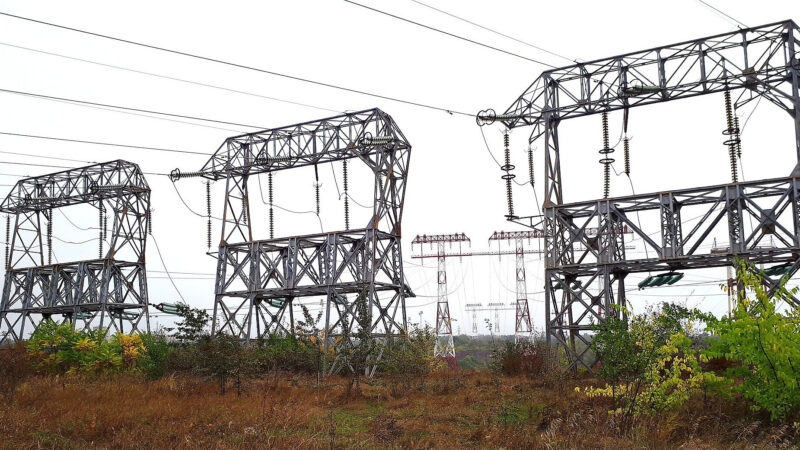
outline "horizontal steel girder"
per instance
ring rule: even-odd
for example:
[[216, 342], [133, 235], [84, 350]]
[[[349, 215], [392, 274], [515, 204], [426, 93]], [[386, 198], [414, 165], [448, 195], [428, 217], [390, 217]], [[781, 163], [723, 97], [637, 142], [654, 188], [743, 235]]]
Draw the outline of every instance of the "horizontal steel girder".
[[[690, 97], [737, 88], [748, 88], [763, 95], [789, 112], [793, 112], [791, 70], [800, 68], [800, 29], [791, 19], [757, 27], [695, 39], [683, 42], [576, 64], [543, 72], [505, 112], [501, 119], [508, 128], [530, 125], [544, 125], [545, 120], [563, 120], [597, 113]], [[534, 137], [545, 131], [536, 129]]]
[[200, 173], [203, 177], [214, 180], [224, 179], [230, 175], [238, 176], [251, 175], [354, 158], [358, 158], [374, 168], [379, 167], [378, 159], [389, 153], [410, 149], [410, 145], [391, 117], [378, 108], [362, 111], [228, 138], [203, 167]]

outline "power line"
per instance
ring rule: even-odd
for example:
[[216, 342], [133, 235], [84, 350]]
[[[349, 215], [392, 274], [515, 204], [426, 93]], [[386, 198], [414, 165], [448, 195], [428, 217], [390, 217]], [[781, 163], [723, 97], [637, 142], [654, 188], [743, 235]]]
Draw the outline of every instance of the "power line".
[[189, 84], [252, 96], [269, 100], [280, 102], [336, 113], [341, 113], [342, 111], [332, 109], [300, 102], [273, 97], [255, 93], [225, 87], [191, 80], [134, 69], [95, 61], [32, 48], [1, 42], [0, 45], [28, 51], [66, 59], [130, 72]]
[[106, 104], [81, 100], [72, 99], [28, 92], [5, 89], [0, 88], [0, 92], [52, 100], [82, 104], [91, 106], [116, 109], [141, 113], [180, 118], [192, 120], [238, 126], [257, 129], [264, 129], [267, 127], [219, 120], [178, 114], [161, 112], [157, 111], [123, 106]]
[[454, 14], [435, 7], [417, 0], [409, 0], [420, 5], [469, 24], [506, 38], [522, 44], [549, 54], [563, 59], [573, 64], [574, 60], [565, 56], [546, 49], [536, 45], [514, 37], [469, 20]]
[[[58, 137], [16, 133], [0, 131], [0, 135], [49, 140], [86, 144], [117, 147], [143, 150], [167, 152], [186, 154], [202, 155], [208, 157], [213, 155], [208, 153], [164, 148], [125, 144], [69, 138]], [[3, 152], [7, 154], [11, 152]]]
[[[76, 167], [69, 166], [53, 165], [48, 164], [28, 163], [9, 161], [0, 161], [0, 164], [5, 164], [25, 166], [40, 167], [46, 168], [67, 169], [75, 169]], [[170, 176], [166, 173], [148, 172], [141, 172], [147, 175], [166, 176]], [[29, 156], [35, 156], [34, 154]]]
[[723, 11], [712, 5], [703, 0], [698, 0], [700, 3], [708, 7], [739, 25], [745, 28], [749, 28], [749, 27], [740, 21], [734, 18]]
[[374, 8], [349, 0], [343, 0], [346, 2], [402, 21], [433, 31], [458, 39], [483, 47], [522, 59], [556, 69], [556, 66], [534, 59], [523, 56], [513, 52], [508, 51], [480, 42], [458, 35], [408, 19]]
[[48, 22], [12, 14], [0, 11], [0, 15], [30, 22], [105, 39], [124, 43], [150, 49], [179, 55], [196, 59], [266, 74], [320, 86], [401, 103], [428, 109], [471, 117], [475, 115], [448, 108], [435, 106], [374, 93], [292, 75], [209, 57], [182, 51], [167, 48], [112, 36]]

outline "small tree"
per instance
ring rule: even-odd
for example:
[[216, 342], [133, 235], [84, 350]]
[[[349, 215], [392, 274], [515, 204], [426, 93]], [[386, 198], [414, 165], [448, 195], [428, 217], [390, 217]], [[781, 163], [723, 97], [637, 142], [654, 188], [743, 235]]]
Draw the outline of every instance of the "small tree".
[[311, 360], [311, 364], [314, 368], [317, 376], [317, 383], [319, 386], [324, 368], [324, 356], [323, 338], [321, 330], [317, 327], [322, 315], [322, 311], [319, 312], [316, 317], [313, 317], [306, 306], [301, 304], [303, 320], [297, 322], [297, 333], [303, 346]]
[[366, 290], [361, 292], [355, 300], [355, 309], [356, 313], [354, 318], [357, 328], [354, 338], [356, 343], [350, 356], [350, 363], [353, 373], [356, 389], [360, 391], [360, 376], [368, 369], [372, 362], [373, 356], [377, 347], [377, 343], [375, 339], [372, 335], [372, 319], [371, 308], [369, 304], [368, 293]]
[[195, 371], [195, 372], [217, 381], [221, 395], [225, 395], [228, 382], [233, 380], [237, 391], [237, 395], [241, 395], [242, 381], [252, 374], [253, 360], [252, 353], [237, 337], [226, 334], [221, 334], [216, 336], [203, 336], [197, 344]]
[[[723, 358], [741, 363], [739, 367], [728, 370], [731, 374], [745, 381], [735, 388], [754, 403], [753, 409], [768, 411], [772, 420], [783, 420], [800, 412], [800, 309], [788, 301], [798, 288], [788, 291], [785, 287], [788, 277], [782, 279], [776, 293], [770, 296], [762, 283], [760, 272], [741, 261], [737, 261], [737, 276], [744, 285], [746, 294], [742, 293], [731, 317], [725, 317], [720, 320], [709, 323], [708, 329], [717, 337], [705, 353], [709, 357]], [[778, 312], [778, 305], [785, 302], [788, 306], [785, 313]]]
[[174, 336], [178, 342], [184, 344], [196, 342], [202, 337], [207, 335], [207, 328], [210, 318], [209, 314], [205, 311], [201, 309], [193, 308], [187, 304], [181, 303], [177, 304], [178, 316], [182, 319], [176, 323], [177, 329]]

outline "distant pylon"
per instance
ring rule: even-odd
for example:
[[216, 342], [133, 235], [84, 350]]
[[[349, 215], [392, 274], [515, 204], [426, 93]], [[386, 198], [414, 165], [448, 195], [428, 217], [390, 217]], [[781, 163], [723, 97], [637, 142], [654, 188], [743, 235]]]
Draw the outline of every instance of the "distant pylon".
[[477, 316], [477, 311], [473, 311], [472, 314], [473, 321], [472, 324], [472, 333], [477, 335], [478, 331]]
[[516, 304], [515, 335], [515, 341], [521, 339], [526, 340], [530, 340], [532, 333], [532, 329], [529, 306], [527, 295], [526, 276], [525, 269], [523, 240], [519, 237], [515, 239], [516, 253], [516, 289], [517, 293]]
[[453, 341], [451, 319], [450, 315], [447, 288], [446, 263], [445, 249], [444, 242], [437, 242], [438, 259], [438, 290], [437, 307], [436, 330], [436, 342], [434, 350], [434, 356], [447, 359], [448, 358], [455, 360], [455, 349]]

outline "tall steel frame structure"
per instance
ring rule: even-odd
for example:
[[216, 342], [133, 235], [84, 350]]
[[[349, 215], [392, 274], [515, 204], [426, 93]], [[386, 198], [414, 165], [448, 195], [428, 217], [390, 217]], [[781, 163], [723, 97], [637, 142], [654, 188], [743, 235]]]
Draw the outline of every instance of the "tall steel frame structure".
[[[36, 177], [25, 178], [17, 182], [0, 206], [0, 211], [14, 217], [13, 230], [6, 248], [5, 280], [0, 307], [0, 344], [24, 339], [27, 325], [35, 329], [42, 321], [61, 314], [61, 321], [86, 330], [96, 328], [124, 332], [149, 331], [148, 296], [145, 262], [146, 239], [150, 217], [150, 189], [138, 165], [121, 159]], [[52, 263], [52, 234], [55, 209], [82, 204], [91, 205], [98, 209], [101, 218], [106, 215], [99, 228], [104, 229], [111, 215], [111, 230], [100, 236], [101, 242], [109, 244], [105, 253], [101, 244], [98, 259]]]
[[496, 232], [489, 238], [489, 242], [495, 241], [499, 243], [502, 241], [514, 242], [515, 250], [516, 267], [515, 272], [516, 289], [515, 318], [515, 342], [521, 340], [533, 340], [533, 330], [528, 299], [524, 255], [525, 255], [524, 242], [540, 237], [538, 233], [534, 230], [527, 231], [505, 232], [504, 231]]
[[[543, 213], [546, 254], [545, 263], [546, 337], [561, 344], [572, 358], [572, 368], [579, 364], [590, 368], [594, 362], [586, 351], [590, 342], [584, 334], [592, 328], [591, 322], [622, 314], [613, 306], [625, 304], [625, 277], [630, 273], [657, 270], [669, 271], [730, 265], [736, 256], [756, 262], [790, 264], [789, 277], [800, 268], [800, 171], [796, 170], [789, 177], [566, 204], [563, 197], [558, 127], [562, 120], [663, 102], [738, 89], [751, 93], [741, 104], [761, 96], [790, 114], [794, 126], [797, 156], [800, 160], [800, 28], [789, 20], [572, 65], [543, 72], [501, 116], [487, 109], [476, 116], [481, 126], [499, 120], [508, 128], [533, 126], [529, 142], [544, 138], [545, 170]], [[653, 253], [642, 259], [627, 258], [622, 234], [618, 232], [620, 223], [629, 226]], [[699, 250], [719, 223], [731, 240], [726, 254], [704, 254]], [[632, 213], [655, 213], [659, 229], [641, 229], [629, 219]], [[766, 234], [777, 237], [781, 248], [759, 248], [758, 244]], [[597, 238], [589, 238], [584, 231], [591, 222], [600, 228]], [[700, 221], [692, 225], [685, 217], [688, 210], [700, 211]], [[539, 226], [535, 217], [512, 218], [529, 227]], [[766, 283], [774, 287], [777, 281], [766, 276]], [[577, 280], [584, 281], [576, 288], [571, 287]], [[592, 291], [593, 283], [601, 287]]]
[[[348, 327], [354, 324], [356, 295], [367, 295], [369, 301], [373, 336], [380, 338], [405, 335], [407, 327], [405, 300], [407, 293], [403, 273], [401, 239], [401, 223], [411, 146], [392, 118], [380, 109], [370, 109], [327, 118], [228, 138], [199, 172], [182, 174], [177, 170], [173, 172], [173, 180], [189, 176], [199, 176], [212, 181], [224, 180], [225, 184], [221, 235], [217, 257], [213, 333], [227, 332], [246, 341], [276, 333], [294, 334], [293, 306], [295, 299], [306, 297], [323, 297], [327, 299], [325, 307], [325, 347], [330, 347], [342, 336], [343, 316], [349, 315]], [[254, 241], [247, 179], [261, 174], [348, 160], [358, 160], [367, 166], [374, 175], [372, 215], [364, 227], [316, 234]], [[384, 292], [390, 293], [389, 299], [381, 298]], [[288, 329], [284, 323], [288, 312]]]
[[[446, 258], [454, 256], [446, 253], [446, 247], [456, 243], [459, 247], [459, 257], [461, 256], [463, 243], [470, 244], [470, 239], [463, 233], [416, 236], [412, 242], [412, 246], [425, 244], [436, 245], [437, 273], [437, 311], [435, 332], [436, 338], [434, 349], [434, 356], [444, 359], [453, 367], [457, 366], [448, 296], [446, 265]], [[420, 246], [420, 258], [423, 250]]]

